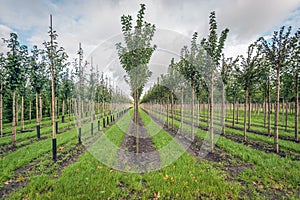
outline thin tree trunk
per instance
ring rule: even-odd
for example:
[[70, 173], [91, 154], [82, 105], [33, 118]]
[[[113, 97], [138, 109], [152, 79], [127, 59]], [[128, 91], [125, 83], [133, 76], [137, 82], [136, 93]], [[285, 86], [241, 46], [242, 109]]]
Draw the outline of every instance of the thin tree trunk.
[[275, 111], [274, 128], [274, 151], [277, 153], [279, 153], [278, 136], [278, 125], [279, 109], [279, 103], [280, 87], [280, 63], [277, 67], [277, 73], [276, 90], [276, 96], [275, 107]]
[[19, 119], [18, 114], [19, 110], [18, 99], [18, 95], [16, 92], [15, 103], [15, 110], [16, 108], [15, 113], [16, 111], [15, 115], [16, 119], [15, 120], [15, 125], [18, 126], [18, 121]]
[[57, 151], [56, 137], [56, 133], [55, 114], [55, 88], [54, 81], [55, 83], [54, 74], [54, 59], [53, 38], [52, 19], [52, 15], [50, 15], [50, 35], [51, 39], [50, 44], [51, 42], [51, 52], [50, 56], [51, 66], [51, 112], [52, 130], [52, 148], [53, 160], [56, 161]]
[[138, 127], [137, 115], [138, 113], [138, 90], [136, 87], [134, 94], [134, 116], [135, 128], [136, 144], [136, 153], [140, 152], [139, 151], [139, 142]]
[[64, 123], [64, 121], [65, 115], [64, 117], [65, 111], [65, 101], [63, 98], [62, 103], [62, 123]]
[[192, 79], [191, 86], [192, 92], [191, 107], [191, 115], [192, 119], [191, 124], [191, 133], [193, 137], [194, 133], [194, 83]]
[[43, 113], [42, 115], [43, 111], [42, 113], [43, 107], [42, 95], [39, 96], [39, 102], [40, 100], [39, 104], [40, 102], [40, 110], [39, 115], [39, 119], [40, 125], [42, 121], [42, 117]]
[[299, 99], [298, 99], [299, 97], [298, 86], [299, 88], [298, 83], [298, 65], [296, 71], [296, 77], [295, 75], [296, 81], [296, 89], [295, 87], [296, 92], [295, 105], [295, 141], [299, 141], [298, 134], [298, 123], [299, 107]]
[[37, 137], [38, 139], [40, 136], [40, 127], [39, 112], [39, 97], [38, 99], [39, 95], [36, 91], [36, 123]]
[[2, 93], [3, 87], [1, 82], [0, 87], [0, 134], [2, 139], [3, 135], [3, 109], [2, 96], [3, 94]]
[[284, 98], [282, 98], [282, 126], [284, 126], [284, 102], [285, 104]]
[[167, 96], [166, 106], [167, 110], [166, 112], [167, 114], [166, 118], [168, 119], [166, 119], [167, 123], [167, 128], [169, 128], [169, 96]]
[[214, 75], [212, 70], [210, 79], [211, 87], [210, 95], [209, 110], [209, 117], [210, 125], [209, 123], [210, 136], [210, 140], [211, 150], [213, 153], [214, 149], [214, 134], [213, 119], [214, 105], [213, 107], [214, 101], [213, 102], [214, 95], [214, 91], [213, 93], [214, 85], [214, 81], [213, 79]]
[[235, 105], [236, 107], [235, 102], [235, 97], [233, 100], [233, 109], [232, 113], [233, 111], [232, 116], [233, 119], [232, 120], [232, 125], [234, 128], [235, 122]]
[[247, 129], [250, 130], [251, 124], [251, 96], [248, 96], [249, 100], [248, 105], [248, 125]]
[[244, 141], [246, 141], [246, 135], [247, 131], [246, 128], [247, 114], [247, 107], [248, 101], [247, 103], [248, 99], [248, 89], [247, 87], [245, 91], [245, 95], [244, 110], [244, 131], [243, 133], [244, 137]]
[[172, 120], [172, 130], [174, 130], [174, 101], [173, 94], [171, 94], [171, 106]]
[[29, 103], [29, 119], [31, 125], [32, 117], [32, 105], [30, 100]]
[[183, 105], [184, 107], [183, 102], [183, 88], [181, 88], [181, 111], [180, 109], [181, 113], [181, 118], [180, 131], [182, 132], [180, 132], [182, 135], [183, 127], [183, 108], [184, 110]]
[[12, 122], [12, 146], [15, 147], [16, 145], [16, 91], [13, 91], [13, 95], [11, 96], [13, 96], [12, 109], [12, 117], [13, 115]]
[[236, 122], [238, 125], [239, 121], [239, 101], [237, 103], [237, 107], [236, 118]]
[[288, 121], [288, 98], [285, 99], [286, 103], [285, 101], [286, 105], [286, 109], [285, 116], [285, 131], [287, 131], [287, 129], [288, 123], [287, 125]]
[[198, 121], [197, 119], [198, 126], [200, 124], [201, 110], [201, 105], [199, 100], [198, 105]]
[[264, 105], [263, 107], [264, 117], [264, 128], [266, 125], [266, 98], [264, 98], [263, 106]]
[[22, 94], [21, 99], [21, 131], [24, 131], [24, 97]]
[[221, 124], [222, 128], [221, 135], [225, 135], [225, 120], [224, 116], [225, 110], [225, 87], [223, 83], [222, 85], [222, 95], [221, 110]]
[[270, 77], [268, 77], [268, 81], [267, 92], [267, 98], [268, 110], [268, 114], [267, 112], [268, 116], [267, 118], [268, 122], [268, 135], [270, 138], [271, 134], [271, 99], [270, 95], [271, 97], [270, 92]]

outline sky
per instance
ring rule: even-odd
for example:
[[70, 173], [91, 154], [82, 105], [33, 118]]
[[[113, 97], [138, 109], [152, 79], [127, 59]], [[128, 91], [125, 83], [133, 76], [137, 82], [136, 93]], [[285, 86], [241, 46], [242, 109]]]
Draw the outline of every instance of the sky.
[[[248, 46], [260, 37], [270, 38], [273, 32], [283, 26], [292, 25], [294, 31], [300, 27], [300, 0], [183, 0], [147, 0], [143, 1], [135, 0], [0, 0], [0, 38], [8, 38], [10, 32], [16, 32], [20, 39], [21, 43], [30, 46], [37, 44], [41, 48], [44, 41], [49, 41], [48, 31], [49, 27], [49, 15], [53, 14], [53, 25], [58, 34], [58, 44], [64, 47], [71, 59], [77, 57], [78, 43], [82, 43], [85, 59], [90, 60], [89, 55], [94, 57], [93, 63], [98, 66], [99, 70], [111, 74], [121, 81], [123, 70], [114, 70], [117, 60], [114, 44], [122, 40], [120, 18], [123, 14], [132, 15], [134, 19], [140, 7], [140, 3], [146, 4], [145, 20], [156, 25], [156, 31], [154, 41], [158, 48], [151, 61], [153, 70], [159, 73], [165, 65], [170, 62], [171, 57], [178, 57], [181, 47], [190, 43], [192, 35], [195, 31], [199, 33], [199, 40], [208, 35], [209, 21], [209, 13], [215, 10], [219, 33], [226, 27], [230, 30], [225, 44], [224, 53], [226, 57], [235, 57], [241, 54], [245, 54]], [[4, 51], [4, 46], [0, 42], [0, 51]]]

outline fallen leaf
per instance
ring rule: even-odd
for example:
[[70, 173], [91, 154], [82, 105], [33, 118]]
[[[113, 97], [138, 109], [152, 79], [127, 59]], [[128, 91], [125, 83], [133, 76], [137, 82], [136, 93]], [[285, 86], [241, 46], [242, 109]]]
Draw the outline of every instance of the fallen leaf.
[[174, 178], [172, 176], [170, 180], [171, 183], [175, 182]]
[[97, 169], [101, 169], [103, 167], [99, 165], [98, 167], [97, 165]]
[[271, 188], [274, 189], [279, 189], [281, 188], [277, 185], [272, 185]]
[[166, 175], [162, 178], [165, 180], [169, 179], [168, 178], [168, 175]]
[[263, 189], [264, 187], [264, 186], [260, 184], [259, 183], [258, 188]]
[[158, 200], [160, 197], [160, 192], [155, 193], [154, 191], [154, 196], [153, 200]]
[[63, 150], [64, 148], [64, 146], [60, 146], [59, 149], [59, 150]]

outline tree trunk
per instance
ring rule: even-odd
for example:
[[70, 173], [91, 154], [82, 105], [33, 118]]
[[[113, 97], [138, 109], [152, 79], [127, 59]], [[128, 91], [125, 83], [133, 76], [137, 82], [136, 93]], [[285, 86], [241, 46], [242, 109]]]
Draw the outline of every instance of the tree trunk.
[[251, 124], [251, 96], [248, 96], [249, 100], [248, 105], [248, 125], [247, 129], [250, 130]]
[[264, 119], [264, 128], [266, 125], [266, 99], [264, 96], [264, 100], [263, 104], [264, 106], [263, 105]]
[[38, 95], [40, 94], [36, 93], [36, 122], [38, 126], [39, 124], [39, 107], [38, 104], [39, 106], [39, 102]]
[[138, 123], [137, 119], [138, 113], [138, 88], [136, 88], [134, 92], [134, 116], [135, 128], [136, 144], [136, 153], [140, 152], [139, 151], [139, 142], [138, 127]]
[[19, 121], [18, 114], [19, 110], [18, 99], [18, 95], [16, 92], [15, 96], [16, 94], [15, 99], [15, 125], [18, 126], [18, 119]]
[[183, 127], [183, 105], [184, 107], [183, 102], [183, 88], [181, 88], [181, 111], [180, 109], [181, 113], [181, 121], [180, 128], [180, 132], [182, 135]]
[[64, 123], [64, 121], [65, 115], [64, 117], [65, 111], [65, 101], [63, 98], [62, 103], [62, 123]]
[[167, 108], [166, 112], [167, 116], [166, 115], [167, 120], [166, 118], [167, 125], [167, 128], [169, 128], [169, 96], [167, 96], [166, 107]]
[[40, 127], [39, 112], [39, 97], [38, 99], [39, 95], [36, 91], [36, 124], [37, 138], [40, 138]]
[[284, 100], [286, 99], [282, 98], [282, 126], [284, 126], [284, 105], [285, 101]]
[[40, 102], [40, 108], [39, 117], [39, 121], [41, 125], [42, 119], [42, 114], [43, 104], [42, 99], [42, 95], [39, 96], [39, 102], [40, 100], [39, 104]]
[[3, 87], [1, 82], [0, 87], [0, 134], [2, 139], [3, 135], [3, 108], [2, 98], [3, 94], [2, 93]]
[[174, 103], [173, 92], [171, 95], [171, 106], [172, 120], [172, 130], [174, 130]]
[[299, 107], [299, 99], [298, 99], [299, 97], [298, 86], [299, 88], [298, 83], [298, 65], [296, 71], [296, 77], [295, 75], [296, 81], [296, 89], [295, 87], [296, 92], [295, 105], [295, 141], [299, 141], [298, 134], [298, 123]]
[[24, 129], [24, 97], [22, 94], [21, 99], [21, 131], [25, 130]]
[[12, 93], [13, 98], [12, 101], [13, 99], [12, 106], [12, 146], [15, 147], [16, 145], [16, 91], [13, 91], [13, 95]]
[[247, 103], [248, 99], [248, 89], [247, 87], [245, 91], [245, 95], [244, 110], [244, 130], [243, 134], [244, 136], [244, 141], [246, 141], [246, 132], [247, 132], [246, 128], [247, 114], [247, 107], [248, 101]]
[[280, 63], [277, 67], [277, 73], [276, 90], [276, 94], [275, 107], [275, 111], [274, 128], [274, 151], [277, 153], [279, 153], [278, 136], [278, 125], [279, 109], [279, 103], [280, 87]]
[[210, 79], [211, 87], [210, 95], [209, 110], [209, 120], [210, 122], [209, 126], [210, 134], [210, 140], [211, 150], [213, 153], [214, 149], [214, 136], [213, 123], [213, 119], [214, 105], [213, 107], [214, 101], [213, 102], [214, 95], [214, 91], [213, 93], [214, 85], [214, 81], [213, 77], [214, 77], [213, 71], [212, 70]]
[[221, 127], [222, 125], [221, 135], [225, 135], [225, 120], [224, 116], [225, 112], [225, 88], [223, 83], [222, 85], [222, 95], [221, 110]]
[[192, 119], [191, 124], [191, 133], [193, 137], [194, 133], [194, 83], [193, 81], [195, 80], [192, 80], [191, 83], [191, 87], [192, 91], [190, 92], [192, 92], [191, 107], [191, 115]]
[[267, 112], [268, 116], [268, 135], [270, 138], [271, 134], [271, 99], [270, 95], [271, 97], [270, 92], [270, 77], [268, 77], [268, 81], [267, 92], [267, 98], [268, 110], [268, 114]]
[[235, 97], [233, 100], [233, 105], [232, 118], [233, 118], [232, 121], [232, 125], [234, 128], [235, 122], [235, 105], [236, 107], [235, 102]]
[[198, 126], [200, 124], [201, 110], [201, 105], [199, 100], [198, 105], [198, 121], [197, 119]]
[[285, 101], [286, 105], [286, 109], [285, 116], [285, 131], [287, 131], [287, 129], [288, 123], [287, 125], [288, 121], [288, 98], [285, 99], [286, 103]]
[[236, 122], [238, 125], [239, 121], [239, 101], [237, 103], [237, 107], [236, 118]]
[[29, 119], [31, 125], [32, 117], [32, 104], [30, 100], [29, 103]]
[[52, 130], [52, 150], [53, 160], [56, 161], [57, 153], [56, 133], [55, 112], [55, 85], [54, 62], [54, 55], [53, 42], [53, 38], [52, 19], [52, 15], [50, 15], [50, 32], [51, 42], [50, 40], [51, 48], [50, 56], [51, 66], [51, 112]]

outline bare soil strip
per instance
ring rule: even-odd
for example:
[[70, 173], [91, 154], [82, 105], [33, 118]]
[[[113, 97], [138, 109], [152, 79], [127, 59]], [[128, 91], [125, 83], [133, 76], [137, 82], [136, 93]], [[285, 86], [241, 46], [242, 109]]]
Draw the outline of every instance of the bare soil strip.
[[[161, 165], [160, 161], [160, 157], [158, 151], [156, 150], [144, 124], [139, 114], [138, 113], [137, 123], [137, 127], [135, 124], [133, 119], [132, 119], [122, 142], [121, 147], [118, 153], [119, 166], [119, 170], [126, 171], [130, 171], [135, 172], [142, 173], [155, 170], [155, 169], [159, 169]], [[138, 134], [136, 136], [136, 127]], [[138, 143], [136, 142], [138, 138]], [[138, 144], [138, 148], [137, 147]]]

